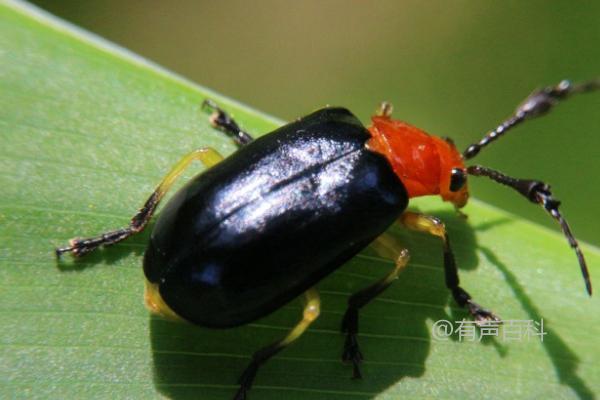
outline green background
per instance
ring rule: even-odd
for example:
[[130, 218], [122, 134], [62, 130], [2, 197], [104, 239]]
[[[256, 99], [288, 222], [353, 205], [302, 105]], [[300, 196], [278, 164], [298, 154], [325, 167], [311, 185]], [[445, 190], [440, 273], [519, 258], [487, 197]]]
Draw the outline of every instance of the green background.
[[[148, 2], [141, 0], [34, 1], [55, 13], [193, 80], [277, 117], [289, 120], [328, 104], [347, 106], [366, 122], [380, 101], [387, 100], [395, 104], [396, 116], [437, 135], [453, 137], [461, 149], [477, 140], [503, 118], [534, 88], [564, 79], [583, 80], [600, 75], [600, 2], [546, 1], [316, 1], [208, 1]], [[483, 152], [475, 161], [517, 176], [541, 179], [553, 185], [557, 197], [563, 201], [564, 212], [578, 238], [600, 245], [600, 226], [596, 223], [600, 191], [600, 94], [572, 100], [544, 119], [528, 123]], [[505, 189], [480, 180], [471, 184], [474, 196], [550, 227], [554, 224], [546, 215]]]

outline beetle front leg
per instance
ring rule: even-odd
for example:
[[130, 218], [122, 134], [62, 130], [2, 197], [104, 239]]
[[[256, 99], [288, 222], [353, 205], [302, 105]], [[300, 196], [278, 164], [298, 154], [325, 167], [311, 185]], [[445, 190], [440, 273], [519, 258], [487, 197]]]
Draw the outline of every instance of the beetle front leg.
[[232, 138], [239, 147], [242, 147], [248, 144], [254, 140], [250, 134], [240, 128], [238, 123], [232, 118], [213, 101], [207, 98], [202, 104], [202, 108], [212, 112], [209, 121], [213, 127], [222, 131]]
[[359, 379], [362, 377], [359, 366], [363, 359], [357, 340], [359, 310], [389, 287], [409, 261], [409, 254], [407, 249], [399, 248], [389, 235], [385, 234], [375, 240], [371, 245], [378, 253], [395, 259], [395, 264], [394, 269], [383, 278], [374, 284], [355, 293], [348, 299], [348, 307], [344, 315], [342, 322], [341, 330], [346, 336], [342, 358], [343, 362], [352, 362], [353, 366], [353, 379]]
[[455, 259], [450, 244], [449, 238], [444, 224], [438, 218], [417, 213], [411, 212], [404, 212], [400, 218], [400, 222], [410, 229], [431, 234], [442, 239], [443, 245], [445, 279], [446, 285], [451, 292], [456, 302], [462, 307], [466, 307], [469, 312], [475, 319], [478, 324], [483, 324], [488, 321], [500, 321], [500, 319], [493, 313], [474, 302], [469, 294], [459, 286], [459, 279]]
[[175, 181], [190, 164], [195, 160], [201, 161], [206, 167], [210, 167], [220, 162], [223, 158], [217, 151], [211, 148], [201, 148], [190, 153], [183, 157], [163, 179], [152, 194], [147, 200], [142, 207], [134, 216], [127, 227], [104, 233], [95, 237], [87, 238], [74, 238], [69, 241], [69, 246], [58, 248], [54, 251], [59, 258], [63, 253], [71, 252], [75, 256], [81, 256], [90, 252], [101, 246], [106, 246], [114, 244], [142, 231], [145, 227], [155, 211], [158, 204]]
[[233, 400], [245, 400], [254, 380], [259, 367], [290, 344], [299, 338], [306, 330], [318, 317], [320, 313], [320, 298], [316, 289], [311, 289], [304, 293], [306, 302], [303, 313], [303, 318], [290, 332], [286, 337], [263, 348], [254, 353], [249, 364], [239, 379], [240, 387]]

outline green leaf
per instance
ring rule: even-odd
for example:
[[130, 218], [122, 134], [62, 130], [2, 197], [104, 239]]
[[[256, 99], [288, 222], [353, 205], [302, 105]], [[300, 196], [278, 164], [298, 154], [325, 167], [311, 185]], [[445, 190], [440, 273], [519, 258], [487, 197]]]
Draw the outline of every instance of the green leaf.
[[[22, 3], [10, 1], [0, 4], [0, 188], [0, 285], [0, 398], [141, 398], [162, 397], [216, 399], [233, 397], [237, 378], [254, 350], [282, 336], [300, 318], [300, 306], [294, 302], [268, 317], [242, 328], [218, 331], [169, 322], [149, 315], [142, 303], [143, 277], [141, 258], [149, 232], [77, 261], [56, 262], [52, 250], [74, 236], [95, 234], [125, 225], [167, 170], [188, 150], [208, 145], [227, 155], [236, 149], [230, 141], [210, 127], [198, 104], [209, 96], [234, 113], [248, 131], [261, 134], [282, 123], [189, 82], [123, 50]], [[544, 320], [545, 339], [507, 341], [502, 335], [472, 343], [453, 334], [450, 340], [432, 339], [431, 326], [438, 320], [458, 321], [467, 316], [450, 298], [444, 284], [440, 242], [393, 227], [390, 231], [411, 250], [411, 265], [390, 289], [361, 312], [360, 341], [365, 357], [363, 381], [350, 381], [351, 368], [339, 362], [343, 338], [337, 331], [348, 295], [387, 273], [393, 264], [367, 249], [321, 283], [323, 315], [299, 341], [263, 367], [250, 394], [252, 399], [431, 398], [541, 398], [591, 398], [600, 393], [600, 318], [598, 298], [587, 298], [573, 252], [561, 235], [473, 200], [466, 210], [470, 218], [465, 221], [437, 199], [421, 199], [412, 204], [446, 220], [461, 271], [462, 284], [478, 302], [496, 311], [504, 320]], [[583, 244], [593, 277], [599, 273], [600, 250]]]

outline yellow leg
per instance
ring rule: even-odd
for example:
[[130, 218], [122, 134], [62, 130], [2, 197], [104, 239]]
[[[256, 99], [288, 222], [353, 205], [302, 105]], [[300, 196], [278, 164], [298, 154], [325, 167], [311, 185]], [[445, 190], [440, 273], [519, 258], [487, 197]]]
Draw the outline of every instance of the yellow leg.
[[299, 338], [306, 330], [318, 317], [320, 313], [320, 298], [317, 290], [313, 288], [308, 290], [305, 294], [305, 306], [303, 312], [303, 318], [290, 332], [287, 336], [276, 344], [277, 346], [282, 348], [290, 344]]
[[247, 392], [251, 387], [259, 367], [269, 359], [287, 346], [297, 340], [318, 317], [320, 313], [320, 299], [317, 291], [313, 288], [305, 292], [305, 305], [302, 319], [289, 333], [286, 337], [263, 348], [254, 353], [250, 363], [241, 376], [240, 381], [240, 387], [234, 399], [237, 400], [242, 400], [246, 399]]
[[408, 250], [401, 245], [393, 236], [387, 233], [384, 233], [375, 240], [370, 246], [382, 257], [394, 260], [395, 262], [395, 267], [381, 282], [391, 282], [398, 277], [399, 273], [406, 267], [410, 257]]
[[211, 148], [202, 148], [194, 151], [183, 157], [162, 180], [155, 190], [135, 216], [131, 220], [129, 226], [116, 230], [105, 233], [95, 237], [83, 239], [79, 238], [74, 238], [69, 241], [69, 246], [55, 249], [57, 256], [70, 251], [74, 256], [80, 256], [86, 254], [102, 245], [111, 245], [121, 241], [136, 233], [142, 231], [147, 224], [159, 203], [169, 189], [186, 168], [195, 160], [201, 161], [207, 167], [212, 167], [224, 158], [217, 151]]
[[160, 316], [166, 319], [173, 321], [183, 322], [184, 320], [178, 315], [165, 303], [160, 294], [159, 289], [159, 284], [149, 282], [146, 278], [145, 282], [144, 299], [144, 303], [147, 309], [152, 313]]
[[429, 233], [429, 234], [440, 237], [445, 243], [447, 240], [447, 235], [444, 223], [439, 219], [435, 217], [407, 211], [402, 214], [399, 221], [405, 226], [413, 230]]
[[444, 265], [445, 277], [446, 285], [451, 292], [456, 302], [462, 307], [467, 307], [468, 311], [475, 319], [477, 323], [484, 324], [488, 321], [501, 321], [498, 317], [490, 311], [482, 307], [473, 301], [468, 293], [459, 286], [459, 280], [457, 268], [454, 256], [450, 245], [450, 241], [444, 223], [438, 218], [408, 211], [401, 215], [399, 222], [410, 229], [430, 234], [439, 237], [442, 241], [443, 245]]
[[387, 117], [391, 117], [393, 110], [393, 106], [390, 102], [385, 101], [380, 104], [377, 114], [378, 116]]
[[359, 366], [363, 358], [357, 341], [358, 327], [358, 311], [389, 287], [408, 263], [410, 257], [407, 249], [401, 247], [390, 234], [383, 234], [374, 241], [371, 245], [382, 257], [390, 258], [395, 260], [395, 266], [387, 275], [375, 283], [353, 294], [348, 301], [348, 307], [343, 317], [341, 331], [346, 334], [346, 339], [342, 356], [343, 361], [353, 363], [353, 379], [361, 378], [361, 374]]
[[157, 187], [150, 199], [155, 196], [157, 197], [156, 202], [160, 201], [160, 200], [173, 184], [176, 180], [190, 165], [194, 161], [200, 161], [208, 168], [209, 168], [219, 163], [224, 158], [217, 151], [208, 147], [203, 148], [191, 152], [184, 156], [171, 170], [163, 179]]

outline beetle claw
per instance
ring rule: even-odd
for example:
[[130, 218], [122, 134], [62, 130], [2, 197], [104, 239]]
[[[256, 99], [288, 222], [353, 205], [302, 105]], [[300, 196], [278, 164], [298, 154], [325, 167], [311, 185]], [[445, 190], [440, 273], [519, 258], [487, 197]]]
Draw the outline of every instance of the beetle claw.
[[364, 359], [357, 340], [356, 334], [348, 333], [346, 339], [342, 356], [342, 360], [345, 362], [352, 362], [353, 366], [353, 375], [352, 379], [361, 379], [362, 375], [360, 369], [360, 364]]
[[69, 240], [69, 246], [58, 248], [55, 249], [55, 253], [58, 259], [65, 253], [69, 252], [75, 257], [79, 257], [88, 253], [89, 251], [83, 244], [82, 240], [78, 238], [73, 239]]
[[467, 307], [470, 314], [474, 317], [475, 321], [478, 326], [484, 326], [492, 322], [502, 323], [501, 319], [491, 311], [486, 309], [482, 307], [476, 303], [468, 299], [467, 303]]

